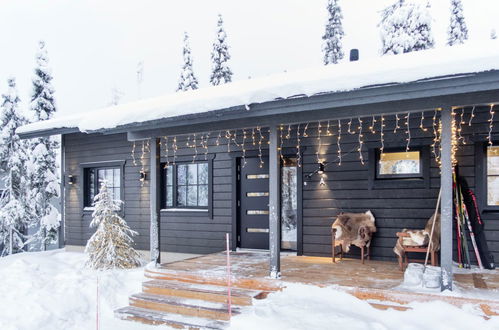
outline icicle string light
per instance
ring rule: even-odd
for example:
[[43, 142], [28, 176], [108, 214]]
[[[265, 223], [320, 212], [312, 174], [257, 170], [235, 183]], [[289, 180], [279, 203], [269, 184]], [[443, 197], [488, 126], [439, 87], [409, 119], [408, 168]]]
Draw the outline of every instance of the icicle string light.
[[472, 109], [470, 117], [468, 124], [468, 126], [471, 126], [473, 118], [475, 117], [475, 106], [473, 106]]
[[321, 147], [322, 147], [321, 134], [322, 130], [321, 129], [321, 121], [318, 122], [317, 131], [317, 135], [318, 147], [316, 153], [316, 158], [318, 163], [321, 163], [320, 155]]
[[380, 152], [383, 153], [384, 149], [384, 136], [385, 120], [384, 115], [381, 115], [380, 133], [380, 137], [381, 143]]
[[461, 109], [461, 110], [459, 122], [457, 128], [458, 138], [458, 142], [463, 142], [461, 143], [466, 144], [466, 142], [463, 136], [462, 135], [462, 126], [465, 122], [464, 121], [464, 108]]
[[166, 163], [165, 168], [169, 166], [170, 163], [169, 158], [169, 139], [166, 135], [166, 137], [164, 137], [165, 143], [165, 151]]
[[287, 132], [286, 139], [289, 140], [291, 136], [291, 124], [289, 124], [288, 127]]
[[195, 133], [193, 136], [193, 143], [194, 153], [192, 162], [194, 163], [196, 161], [198, 153], [197, 145], [197, 141], [196, 139], [197, 137]]
[[330, 120], [327, 121], [326, 131], [326, 135], [328, 136], [332, 136], [333, 134], [331, 133], [330, 126]]
[[424, 111], [422, 111], [421, 114], [420, 126], [419, 126], [422, 131], [425, 132], [429, 130], [424, 126], [425, 116]]
[[247, 136], [246, 130], [244, 128], [243, 130], [242, 147], [242, 165], [243, 169], [245, 167], [247, 163], [246, 158], [246, 150], [245, 143]]
[[436, 161], [438, 162], [437, 147], [438, 136], [437, 123], [437, 109], [435, 109], [432, 121], [433, 135], [432, 152]]
[[146, 148], [145, 143], [146, 142], [142, 141], [141, 153], [140, 160], [141, 167], [141, 171], [144, 171], [145, 156], [145, 152]]
[[264, 163], [262, 155], [262, 146], [263, 136], [261, 130], [262, 129], [258, 126], [256, 129], [259, 134], [258, 149], [259, 153], [258, 154], [260, 163], [259, 166], [261, 168], [263, 168]]
[[395, 127], [393, 131], [393, 133], [396, 133], [399, 128], [400, 128], [399, 125], [399, 116], [400, 115], [396, 114], [396, 118]]
[[369, 127], [370, 132], [373, 134], [375, 134], [376, 133], [375, 128], [376, 123], [377, 121], [374, 115], [372, 116], [371, 125]]
[[226, 130], [225, 136], [227, 143], [227, 152], [231, 152], [230, 146], [231, 140], [231, 132], [228, 130]]
[[207, 160], [208, 152], [209, 151], [208, 148], [208, 143], [210, 135], [209, 131], [204, 138], [204, 150], [205, 160]]
[[178, 137], [174, 136], [173, 141], [173, 146], [172, 144], [173, 152], [173, 165], [175, 165], [176, 164], [177, 154], [178, 147], [177, 142], [177, 138]]
[[341, 137], [342, 131], [341, 120], [338, 120], [338, 128], [337, 145], [337, 149], [338, 157], [339, 163], [338, 161], [338, 166], [341, 166], [342, 162], [342, 158], [341, 141]]
[[350, 134], [355, 134], [355, 131], [352, 131], [351, 128], [352, 123], [352, 119], [351, 117], [348, 123], [347, 132]]
[[358, 138], [359, 146], [358, 150], [359, 154], [359, 159], [362, 165], [364, 165], [364, 161], [362, 153], [362, 149], [364, 141], [363, 142], [362, 125], [363, 127], [362, 123], [363, 123], [360, 117], [358, 117], [359, 125], [358, 130], [359, 128]]
[[301, 142], [300, 133], [300, 124], [298, 124], [297, 129], [297, 143], [296, 147], [297, 153], [296, 151], [297, 165], [299, 167], [301, 167], [301, 145], [300, 147]]
[[255, 146], [256, 146], [255, 131], [253, 127], [251, 131], [252, 141], [252, 145]]
[[219, 131], [217, 138], [215, 144], [216, 142], [216, 146], [219, 146], [220, 144], [221, 135], [221, 131]]
[[279, 154], [282, 164], [286, 164], [285, 163], [284, 157], [282, 152], [283, 144], [283, 129], [284, 129], [283, 125], [280, 125], [279, 130], [280, 137], [279, 142], [280, 144], [278, 148]]
[[459, 138], [458, 127], [456, 123], [456, 112], [452, 108], [451, 115], [451, 162], [454, 167], [457, 163], [457, 159], [456, 156], [458, 148]]
[[407, 153], [410, 149], [411, 136], [410, 125], [410, 112], [408, 112], [406, 118], [406, 133], [407, 137], [406, 140], [407, 142], [406, 147], [406, 151]]
[[493, 145], [492, 136], [493, 124], [495, 111], [494, 113], [494, 104], [490, 104], [489, 115], [490, 113], [489, 124], [488, 140], [488, 144], [491, 146]]
[[308, 137], [307, 131], [309, 124], [310, 123], [306, 123], [306, 124], [303, 131], [303, 137]]
[[132, 146], [132, 150], [131, 154], [132, 158], [132, 162], [134, 166], [137, 166], [136, 158], [135, 156], [136, 142], [134, 141]]
[[150, 152], [150, 140], [148, 140], [150, 139], [146, 140], [146, 152]]

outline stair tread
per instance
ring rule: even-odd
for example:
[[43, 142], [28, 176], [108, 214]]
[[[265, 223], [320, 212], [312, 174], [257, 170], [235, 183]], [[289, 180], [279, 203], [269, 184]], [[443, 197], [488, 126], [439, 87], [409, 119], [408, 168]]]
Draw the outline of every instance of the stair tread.
[[218, 329], [224, 329], [229, 324], [222, 321], [216, 321], [198, 317], [187, 316], [153, 310], [132, 306], [126, 306], [118, 309], [114, 311], [116, 317], [123, 319], [131, 317], [141, 318], [156, 323], [160, 323], [185, 327], [186, 328]]
[[[227, 287], [220, 286], [207, 284], [189, 283], [182, 282], [178, 281], [162, 280], [151, 280], [143, 283], [143, 286], [148, 287], [179, 289], [193, 291], [208, 293], [220, 294], [227, 295]], [[231, 288], [231, 295], [235, 297], [253, 297], [259, 294], [261, 291], [247, 289]]]
[[[228, 313], [228, 307], [226, 303], [210, 302], [205, 300], [201, 300], [189, 298], [184, 298], [169, 296], [155, 294], [145, 293], [137, 293], [130, 296], [130, 299], [143, 300], [163, 304], [175, 305], [202, 310], [224, 313]], [[240, 313], [240, 307], [232, 307], [232, 313], [236, 314]]]

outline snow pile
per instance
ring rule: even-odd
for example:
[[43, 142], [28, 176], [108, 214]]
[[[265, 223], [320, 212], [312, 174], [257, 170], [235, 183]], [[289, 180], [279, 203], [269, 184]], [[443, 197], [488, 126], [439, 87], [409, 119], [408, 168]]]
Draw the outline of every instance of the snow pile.
[[271, 101], [280, 98], [287, 98], [300, 95], [311, 96], [319, 93], [347, 91], [379, 84], [404, 83], [432, 77], [479, 72], [499, 69], [499, 42], [495, 40], [478, 44], [468, 43], [464, 45], [435, 49], [392, 56], [388, 56], [356, 62], [347, 62], [331, 66], [326, 66], [268, 76], [257, 79], [252, 79], [167, 95], [126, 104], [119, 105], [81, 114], [29, 124], [18, 129], [18, 133], [36, 132], [56, 128], [76, 128], [84, 133], [102, 129], [110, 129], [118, 126], [217, 110]]
[[313, 286], [297, 284], [287, 284], [287, 288], [282, 292], [271, 294], [267, 299], [255, 301], [254, 309], [232, 319], [231, 328], [241, 330], [253, 330], [257, 324], [259, 330], [272, 329], [391, 329], [401, 330], [406, 329], [414, 330], [427, 329], [499, 329], [499, 317], [494, 317], [486, 322], [476, 311], [469, 309], [464, 310], [442, 302], [414, 303], [407, 305], [413, 309], [402, 312], [393, 310], [382, 311], [374, 308], [365, 301], [360, 300], [349, 294], [330, 288], [321, 288]]
[[100, 324], [102, 329], [144, 329], [144, 325], [132, 322], [122, 321], [114, 318], [113, 310], [127, 305], [129, 295], [140, 291], [143, 278], [143, 269], [137, 269], [125, 271], [116, 270], [112, 271], [93, 271], [84, 267], [85, 255], [81, 253], [72, 253], [56, 250], [48, 252], [42, 252], [22, 253], [0, 259], [0, 329], [4, 330], [55, 329], [95, 329], [96, 323], [96, 291], [97, 275], [99, 279], [100, 303]]
[[[129, 295], [140, 292], [142, 283], [145, 279], [143, 275], [143, 269], [96, 271], [84, 267], [86, 255], [79, 253], [71, 253], [60, 250], [45, 252], [20, 253], [0, 259], [0, 329], [9, 330], [96, 329], [96, 284], [99, 277], [100, 307], [100, 328], [125, 330], [140, 329], [164, 329], [168, 327], [149, 326], [139, 323], [119, 320], [114, 317], [113, 311], [128, 304]], [[300, 329], [415, 329], [499, 329], [499, 317], [494, 317], [486, 322], [477, 311], [467, 307], [461, 309], [442, 302], [416, 303], [408, 305], [414, 309], [403, 312], [392, 310], [382, 311], [374, 308], [366, 302], [333, 287], [323, 288], [307, 285], [286, 283], [287, 288], [280, 292], [270, 294], [267, 299], [254, 301], [254, 307], [245, 309], [244, 314], [233, 317], [230, 329], [254, 329], [257, 324], [259, 330]]]

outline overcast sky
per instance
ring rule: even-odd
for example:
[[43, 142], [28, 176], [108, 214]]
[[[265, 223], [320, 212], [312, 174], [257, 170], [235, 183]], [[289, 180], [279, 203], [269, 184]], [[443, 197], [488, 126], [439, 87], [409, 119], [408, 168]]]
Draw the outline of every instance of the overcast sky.
[[[31, 91], [31, 80], [38, 40], [46, 40], [53, 76], [59, 115], [91, 110], [108, 105], [111, 101], [112, 89], [116, 88], [123, 92], [122, 103], [136, 100], [138, 96], [136, 70], [138, 61], [144, 61], [144, 73], [140, 96], [144, 98], [175, 92], [180, 72], [183, 30], [190, 34], [195, 73], [202, 87], [209, 83], [211, 45], [214, 38], [218, 12], [223, 15], [232, 57], [230, 64], [236, 80], [245, 79], [322, 64], [321, 39], [326, 19], [325, 0], [193, 0], [171, 1], [140, 0], [79, 0], [1, 0], [0, 5], [0, 36], [2, 44], [0, 55], [0, 92], [5, 92], [7, 76], [16, 76], [21, 97], [25, 108]], [[379, 11], [396, 0], [341, 0], [345, 32], [344, 47], [346, 52], [351, 48], [359, 48], [361, 59], [379, 55], [380, 41], [377, 25], [380, 18]], [[462, 0], [471, 40], [484, 40], [489, 38], [491, 29], [499, 30], [499, 0]], [[432, 0], [433, 30], [438, 48], [444, 46], [449, 18], [449, 0]]]

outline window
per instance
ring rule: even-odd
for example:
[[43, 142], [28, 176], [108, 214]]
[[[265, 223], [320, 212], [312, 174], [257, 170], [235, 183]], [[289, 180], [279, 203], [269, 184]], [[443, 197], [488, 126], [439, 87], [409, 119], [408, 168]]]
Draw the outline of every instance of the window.
[[422, 171], [421, 152], [418, 150], [414, 151], [385, 151], [382, 153], [378, 151], [376, 170], [376, 178], [380, 179], [403, 178], [417, 178], [422, 177]]
[[486, 167], [487, 205], [490, 206], [499, 206], [499, 146], [487, 146], [487, 155]]
[[84, 178], [85, 182], [84, 187], [84, 207], [90, 207], [94, 205], [94, 198], [98, 193], [102, 182], [105, 181], [107, 182], [107, 186], [114, 199], [118, 200], [121, 199], [121, 174], [120, 167], [90, 167], [84, 169]]
[[191, 163], [171, 165], [164, 167], [163, 182], [163, 208], [207, 209], [209, 197], [208, 174], [208, 163], [205, 162], [201, 163]]

